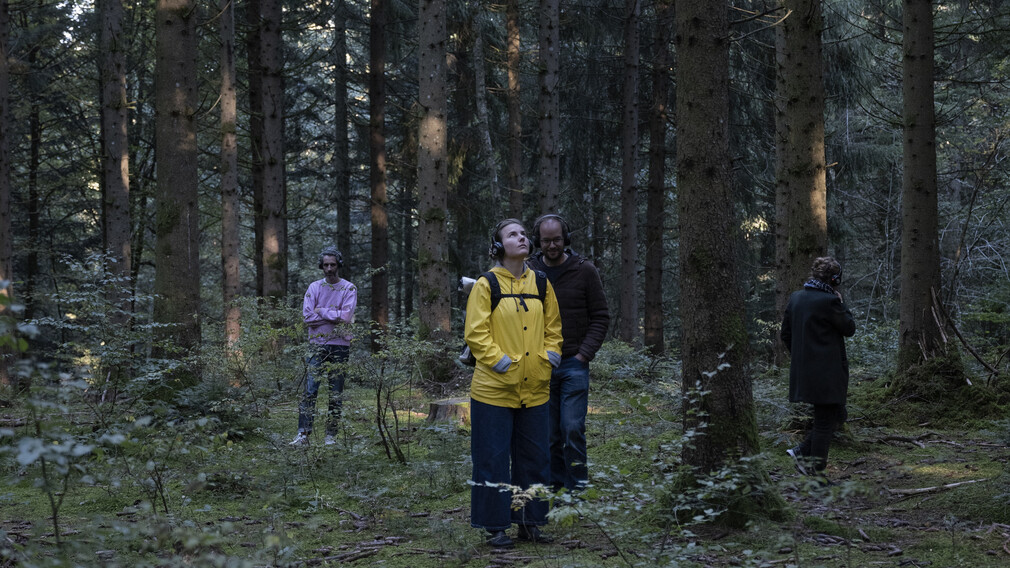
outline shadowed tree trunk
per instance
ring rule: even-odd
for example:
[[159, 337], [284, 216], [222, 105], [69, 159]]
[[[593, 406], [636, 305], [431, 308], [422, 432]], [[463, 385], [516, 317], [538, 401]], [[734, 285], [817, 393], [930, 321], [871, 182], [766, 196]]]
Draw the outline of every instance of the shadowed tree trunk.
[[[450, 329], [450, 279], [448, 275], [448, 257], [446, 223], [448, 181], [447, 174], [447, 112], [445, 0], [419, 0], [419, 100], [421, 113], [418, 136], [417, 176], [419, 197], [418, 260], [420, 295], [419, 317], [420, 323], [419, 336], [423, 338], [436, 337], [446, 334]], [[483, 65], [483, 60], [476, 60], [474, 65]]]
[[222, 220], [221, 224], [222, 256], [222, 284], [226, 346], [230, 349], [239, 341], [241, 330], [240, 321], [241, 313], [236, 301], [240, 292], [240, 204], [238, 180], [238, 153], [236, 132], [237, 120], [237, 105], [235, 65], [235, 13], [233, 0], [221, 0], [220, 30], [221, 40], [221, 84], [220, 88], [221, 152], [221, 180]]
[[385, 0], [371, 0], [370, 34], [369, 103], [370, 122], [369, 133], [370, 143], [371, 235], [371, 301], [370, 310], [373, 329], [371, 348], [378, 349], [377, 333], [384, 331], [388, 324], [389, 303], [388, 296], [388, 230], [385, 135], [384, 126], [385, 84], [384, 78], [385, 62]]
[[[760, 449], [751, 381], [747, 371], [748, 344], [743, 293], [737, 266], [738, 227], [731, 188], [728, 121], [729, 111], [729, 63], [728, 4], [699, 0], [677, 0], [676, 5], [676, 30], [677, 170], [678, 174], [683, 338], [684, 431], [698, 430], [699, 434], [683, 449], [683, 460], [698, 475], [709, 474], [736, 457], [756, 454]], [[736, 526], [748, 521], [762, 508], [767, 512], [771, 500], [760, 504], [752, 494], [733, 497], [721, 521]]]
[[637, 217], [638, 203], [637, 158], [639, 142], [638, 131], [638, 105], [639, 31], [640, 0], [626, 0], [624, 39], [625, 43], [621, 135], [622, 140], [621, 199], [621, 257], [620, 338], [630, 344], [636, 343], [640, 336], [638, 312], [638, 238]]
[[673, 0], [658, 0], [655, 6], [656, 14], [656, 55], [652, 73], [653, 79], [653, 102], [650, 111], [649, 177], [647, 195], [645, 280], [644, 295], [644, 343], [654, 355], [661, 355], [664, 351], [663, 262], [664, 255], [663, 234], [666, 217], [665, 205], [666, 185], [666, 138], [668, 115], [667, 105], [670, 77], [669, 72], [671, 67], [669, 49], [670, 33], [673, 27]]
[[[334, 117], [334, 175], [337, 215], [337, 247], [348, 261], [351, 257], [351, 203], [350, 180], [351, 173], [348, 125], [348, 89], [349, 75], [347, 60], [347, 30], [348, 12], [345, 0], [334, 0], [334, 42], [333, 51], [335, 112]], [[353, 263], [347, 262], [342, 272], [345, 278], [352, 274]]]
[[941, 331], [933, 319], [931, 289], [940, 290], [940, 266], [939, 261], [934, 99], [934, 51], [933, 8], [931, 0], [904, 0], [903, 5], [903, 164], [901, 276], [898, 370], [902, 371], [938, 353], [943, 347]]
[[[821, 43], [822, 16], [820, 0], [783, 0], [782, 4], [788, 15], [776, 31], [776, 221], [776, 311], [780, 314], [784, 312], [790, 293], [806, 280], [814, 258], [827, 254], [827, 225], [824, 129], [824, 92], [822, 72]], [[783, 363], [783, 346], [776, 336], [776, 360]]]
[[259, 252], [262, 257], [262, 292], [264, 297], [283, 298], [287, 292], [287, 236], [284, 129], [283, 49], [281, 31], [283, 10], [281, 0], [260, 0], [261, 12], [260, 36], [262, 85], [262, 120], [263, 128], [260, 154], [262, 158], [263, 176], [263, 186], [261, 208], [259, 212], [262, 234], [262, 248]]
[[261, 0], [246, 0], [245, 4], [247, 29], [246, 36], [246, 47], [248, 83], [250, 144], [251, 154], [249, 158], [253, 201], [254, 250], [253, 257], [257, 298], [264, 296], [263, 284], [264, 276], [263, 255], [259, 253], [263, 248], [263, 211], [264, 171], [262, 152], [263, 142], [263, 82], [262, 59], [262, 27]]
[[560, 17], [559, 0], [540, 0], [539, 29], [539, 94], [538, 101], [539, 123], [539, 171], [540, 213], [557, 212], [559, 203], [560, 171], [560, 98], [559, 91], [560, 69]]
[[[13, 290], [9, 282], [13, 280], [13, 260], [11, 202], [9, 120], [10, 97], [9, 92], [10, 74], [8, 44], [9, 34], [9, 5], [7, 0], [0, 0], [0, 282], [8, 282], [7, 287], [0, 287], [0, 294], [9, 300], [13, 299]], [[0, 385], [11, 385], [11, 377], [8, 371], [11, 354], [6, 347], [0, 347]], [[6, 307], [0, 304], [0, 315], [5, 315]]]
[[129, 279], [131, 274], [131, 231], [129, 177], [129, 152], [127, 130], [128, 123], [125, 69], [125, 58], [121, 44], [123, 9], [121, 0], [101, 0], [100, 5], [102, 18], [101, 39], [103, 57], [102, 62], [102, 119], [101, 128], [103, 147], [102, 157], [103, 225], [103, 248], [109, 255], [108, 270], [121, 279], [109, 299], [121, 311], [113, 317], [114, 324], [125, 324], [129, 318], [130, 306], [128, 302]]
[[[196, 24], [197, 12], [193, 0], [158, 0], [156, 6], [156, 188], [155, 294], [154, 319], [157, 323], [173, 325], [166, 334], [158, 354], [169, 358], [180, 358], [193, 354], [200, 345], [199, 304], [200, 292], [198, 194], [197, 155], [195, 114], [198, 107], [196, 68]], [[190, 370], [172, 375], [189, 385], [198, 379], [198, 372]]]
[[[28, 116], [28, 129], [29, 157], [27, 166], [28, 220], [28, 249], [23, 292], [21, 294], [24, 306], [24, 319], [33, 319], [36, 314], [36, 287], [41, 271], [39, 252], [43, 249], [41, 222], [41, 212], [42, 208], [38, 180], [41, 158], [42, 125], [40, 118], [40, 104], [34, 97], [29, 105]], [[38, 52], [37, 43], [29, 49], [26, 58], [30, 74], [35, 72]]]
[[518, 0], [506, 0], [506, 53], [507, 87], [508, 137], [508, 164], [507, 185], [509, 193], [509, 206], [510, 216], [516, 218], [522, 217], [523, 200], [522, 163], [522, 122], [520, 92], [520, 20]]

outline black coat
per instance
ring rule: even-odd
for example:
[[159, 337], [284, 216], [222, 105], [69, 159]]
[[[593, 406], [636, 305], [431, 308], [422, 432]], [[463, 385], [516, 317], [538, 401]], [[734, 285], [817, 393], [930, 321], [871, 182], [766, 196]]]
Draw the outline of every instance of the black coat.
[[789, 402], [804, 402], [814, 404], [845, 404], [848, 384], [848, 367], [844, 339], [855, 334], [855, 322], [851, 313], [836, 295], [820, 290], [806, 288], [791, 294], [782, 323], [781, 338], [791, 355]]

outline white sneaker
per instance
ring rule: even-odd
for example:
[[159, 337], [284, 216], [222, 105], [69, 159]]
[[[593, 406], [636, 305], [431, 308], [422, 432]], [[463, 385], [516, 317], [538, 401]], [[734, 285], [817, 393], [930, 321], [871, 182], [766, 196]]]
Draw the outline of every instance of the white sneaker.
[[796, 468], [798, 472], [802, 475], [808, 475], [808, 471], [804, 466], [803, 462], [805, 458], [801, 454], [799, 446], [793, 448], [787, 449], [787, 453], [793, 460]]
[[309, 438], [307, 434], [299, 432], [293, 441], [288, 445], [297, 446], [309, 445]]
[[337, 443], [335, 436], [331, 435], [326, 435], [324, 439], [324, 445], [328, 446], [333, 445]]

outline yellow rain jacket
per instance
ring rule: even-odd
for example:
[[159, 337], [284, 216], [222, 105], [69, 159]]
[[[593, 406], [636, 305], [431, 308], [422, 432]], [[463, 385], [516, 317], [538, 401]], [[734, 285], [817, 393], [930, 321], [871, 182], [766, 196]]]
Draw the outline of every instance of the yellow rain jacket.
[[[562, 340], [559, 307], [552, 287], [548, 281], [544, 304], [539, 301], [535, 273], [528, 267], [518, 280], [505, 268], [497, 266], [492, 269], [498, 280], [502, 296], [494, 312], [490, 312], [490, 285], [486, 278], [479, 278], [468, 297], [465, 326], [465, 340], [476, 360], [471, 387], [471, 397], [480, 402], [496, 406], [514, 408], [537, 406], [548, 402], [552, 367], [548, 355], [548, 351], [558, 354], [555, 358], [560, 358]], [[497, 372], [492, 368], [501, 361], [505, 354], [511, 359], [511, 364], [503, 374]], [[525, 308], [518, 297], [507, 297], [506, 294], [527, 294], [533, 297], [524, 299]]]

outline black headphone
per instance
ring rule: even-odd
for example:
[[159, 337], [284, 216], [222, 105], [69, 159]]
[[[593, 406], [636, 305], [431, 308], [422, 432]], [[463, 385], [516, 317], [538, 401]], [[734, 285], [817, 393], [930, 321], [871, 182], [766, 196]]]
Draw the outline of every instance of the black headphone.
[[547, 220], [554, 220], [558, 221], [562, 229], [563, 243], [565, 247], [571, 246], [570, 231], [568, 224], [560, 215], [554, 214], [544, 214], [535, 221], [532, 234], [532, 242], [535, 248], [541, 248], [540, 237], [540, 227], [543, 222]]
[[842, 269], [840, 265], [839, 266], [838, 272], [830, 277], [830, 284], [834, 287], [840, 286], [842, 275]]
[[499, 261], [504, 258], [505, 248], [501, 240], [500, 231], [506, 226], [510, 224], [518, 224], [522, 227], [522, 223], [518, 219], [512, 218], [508, 218], [499, 222], [495, 227], [491, 235], [491, 245], [489, 249], [489, 256]]
[[343, 261], [341, 253], [334, 247], [330, 246], [325, 248], [319, 253], [318, 258], [318, 266], [321, 270], [323, 267], [323, 261], [325, 256], [331, 256], [336, 258], [338, 268], [343, 268]]

